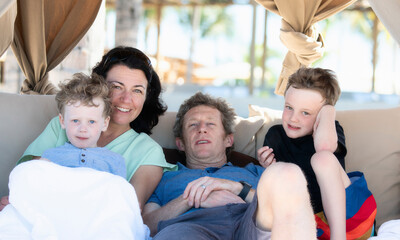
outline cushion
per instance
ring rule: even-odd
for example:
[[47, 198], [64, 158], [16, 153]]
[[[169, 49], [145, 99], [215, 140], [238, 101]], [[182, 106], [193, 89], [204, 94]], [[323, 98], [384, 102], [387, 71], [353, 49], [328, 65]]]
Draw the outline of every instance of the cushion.
[[[256, 134], [255, 136], [256, 146], [256, 151], [263, 146], [265, 136], [271, 126], [278, 124], [281, 124], [281, 118], [282, 112], [281, 110], [277, 110], [265, 107], [260, 107], [256, 105], [249, 105], [249, 118], [252, 117], [262, 117], [263, 119], [263, 125], [260, 129]], [[256, 157], [256, 153], [252, 157]]]
[[[236, 166], [243, 167], [250, 163], [255, 163], [253, 164], [259, 165], [259, 162], [254, 158], [242, 153], [236, 151], [232, 151], [228, 157], [228, 161], [232, 163], [232, 164]], [[163, 148], [164, 154], [166, 158], [167, 162], [174, 164], [178, 163], [179, 162], [184, 165], [186, 165], [186, 158], [183, 152], [180, 151], [176, 149], [173, 149]]]
[[[396, 108], [361, 110], [355, 110], [337, 111], [336, 119], [340, 122], [345, 132], [346, 140], [346, 144], [348, 152], [345, 160], [347, 172], [354, 171], [360, 171], [364, 172], [367, 183], [377, 202], [377, 226], [388, 220], [400, 218], [400, 123], [400, 107]], [[281, 123], [281, 116], [282, 111], [261, 107], [254, 105], [249, 105], [249, 116], [262, 116], [264, 119], [264, 125], [256, 135], [256, 149], [260, 148], [263, 144], [264, 138], [266, 133], [271, 126]]]
[[150, 136], [158, 143], [163, 147], [166, 148], [176, 148], [175, 139], [173, 132], [173, 127], [175, 120], [176, 112], [167, 112], [159, 118], [159, 123], [152, 129], [152, 133]]
[[264, 121], [263, 117], [257, 116], [246, 118], [236, 117], [235, 122], [234, 145], [233, 149], [238, 152], [254, 157], [256, 156], [256, 141], [255, 137], [256, 133], [260, 130], [263, 125]]
[[400, 218], [400, 118], [400, 107], [396, 108], [373, 110], [363, 110], [341, 111], [337, 111], [337, 119], [344, 128], [348, 153], [346, 157], [346, 171], [352, 171], [358, 170], [364, 172], [369, 188], [374, 195], [377, 202], [377, 222], [379, 226], [386, 221]]
[[0, 160], [0, 196], [8, 195], [8, 187], [7, 187], [9, 172], [14, 168], [17, 161], [31, 142], [42, 132], [49, 121], [54, 117], [58, 115], [58, 111], [56, 107], [56, 103], [54, 99], [54, 95], [49, 96], [43, 95], [37, 95], [33, 96], [29, 95], [23, 95], [4, 93], [0, 93], [0, 111], [2, 120], [0, 126], [0, 151], [1, 155]]
[[[236, 117], [235, 120], [234, 146], [234, 150], [238, 152], [252, 156], [254, 155], [255, 147], [255, 135], [262, 126], [264, 121], [262, 117], [257, 116], [248, 118]], [[164, 148], [172, 149], [176, 149], [175, 138], [172, 130], [176, 116], [176, 112], [166, 112], [160, 119], [159, 123], [153, 129], [151, 137], [157, 142]]]

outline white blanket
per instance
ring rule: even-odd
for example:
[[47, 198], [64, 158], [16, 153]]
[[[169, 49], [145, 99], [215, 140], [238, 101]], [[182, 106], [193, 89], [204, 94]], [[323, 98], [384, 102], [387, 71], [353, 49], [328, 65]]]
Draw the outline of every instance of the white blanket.
[[33, 160], [22, 164], [14, 168], [10, 174], [9, 185], [10, 192], [9, 199], [10, 203], [0, 213], [0, 239], [16, 239], [20, 240], [43, 239], [49, 240], [64, 239], [130, 239], [149, 239], [149, 230], [142, 220], [135, 190], [126, 180], [121, 177], [87, 168], [66, 168], [50, 162], [38, 160]]
[[368, 239], [370, 240], [399, 240], [400, 238], [400, 219], [395, 219], [397, 220], [392, 220], [385, 222], [380, 226], [376, 237], [372, 237]]

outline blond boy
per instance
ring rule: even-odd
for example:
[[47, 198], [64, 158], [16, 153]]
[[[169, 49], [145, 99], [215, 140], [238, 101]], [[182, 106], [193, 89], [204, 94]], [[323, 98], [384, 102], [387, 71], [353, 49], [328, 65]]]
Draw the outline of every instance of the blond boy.
[[102, 132], [106, 130], [109, 123], [111, 111], [111, 103], [109, 97], [109, 88], [106, 81], [100, 76], [95, 74], [88, 76], [80, 73], [74, 75], [72, 79], [65, 84], [60, 84], [60, 90], [56, 96], [59, 113], [59, 118], [61, 126], [65, 130], [68, 140], [64, 145], [46, 150], [42, 155], [42, 159], [46, 159], [63, 166], [70, 167], [86, 167], [111, 173], [126, 178], [126, 167], [124, 157], [105, 148], [97, 147], [97, 142]]

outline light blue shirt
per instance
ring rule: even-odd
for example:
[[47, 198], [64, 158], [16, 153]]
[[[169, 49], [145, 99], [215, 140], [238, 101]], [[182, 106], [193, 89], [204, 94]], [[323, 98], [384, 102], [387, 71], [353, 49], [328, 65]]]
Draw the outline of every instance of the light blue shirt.
[[64, 145], [59, 147], [53, 148], [47, 150], [43, 153], [42, 157], [47, 159], [57, 164], [67, 167], [85, 167], [92, 168], [96, 170], [107, 172], [126, 178], [126, 167], [124, 158], [119, 154], [113, 152], [105, 148], [98, 147], [94, 148], [78, 148], [74, 146], [70, 143], [65, 143]]
[[[149, 165], [160, 166], [166, 171], [175, 170], [177, 166], [166, 162], [163, 151], [160, 145], [157, 143], [145, 133], [137, 133], [132, 128], [116, 138], [104, 147], [123, 156], [124, 157], [127, 170], [126, 179], [129, 181], [140, 166]], [[46, 128], [28, 147], [18, 162], [18, 164], [25, 161], [31, 160], [33, 156], [42, 156], [44, 151], [48, 149], [64, 145], [68, 141], [65, 130], [61, 128], [61, 127], [58, 117], [54, 117], [49, 123]]]

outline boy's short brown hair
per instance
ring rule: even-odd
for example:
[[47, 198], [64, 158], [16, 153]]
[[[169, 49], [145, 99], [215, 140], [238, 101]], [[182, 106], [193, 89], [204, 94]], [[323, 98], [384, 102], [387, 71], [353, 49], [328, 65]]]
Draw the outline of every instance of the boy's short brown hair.
[[325, 100], [325, 104], [332, 105], [334, 106], [339, 98], [341, 91], [337, 79], [336, 74], [332, 70], [320, 68], [300, 68], [293, 74], [289, 77], [287, 86], [285, 92], [291, 87], [298, 89], [306, 89], [315, 90], [319, 92]]
[[106, 117], [110, 116], [112, 110], [111, 107], [111, 101], [109, 97], [109, 92], [110, 92], [108, 84], [101, 76], [93, 73], [90, 77], [82, 73], [75, 73], [72, 79], [59, 84], [60, 90], [56, 95], [56, 100], [59, 113], [64, 114], [64, 107], [68, 104], [73, 104], [78, 101], [87, 106], [98, 106], [92, 101], [96, 98], [101, 98], [104, 102], [104, 106], [103, 115], [106, 119]]

